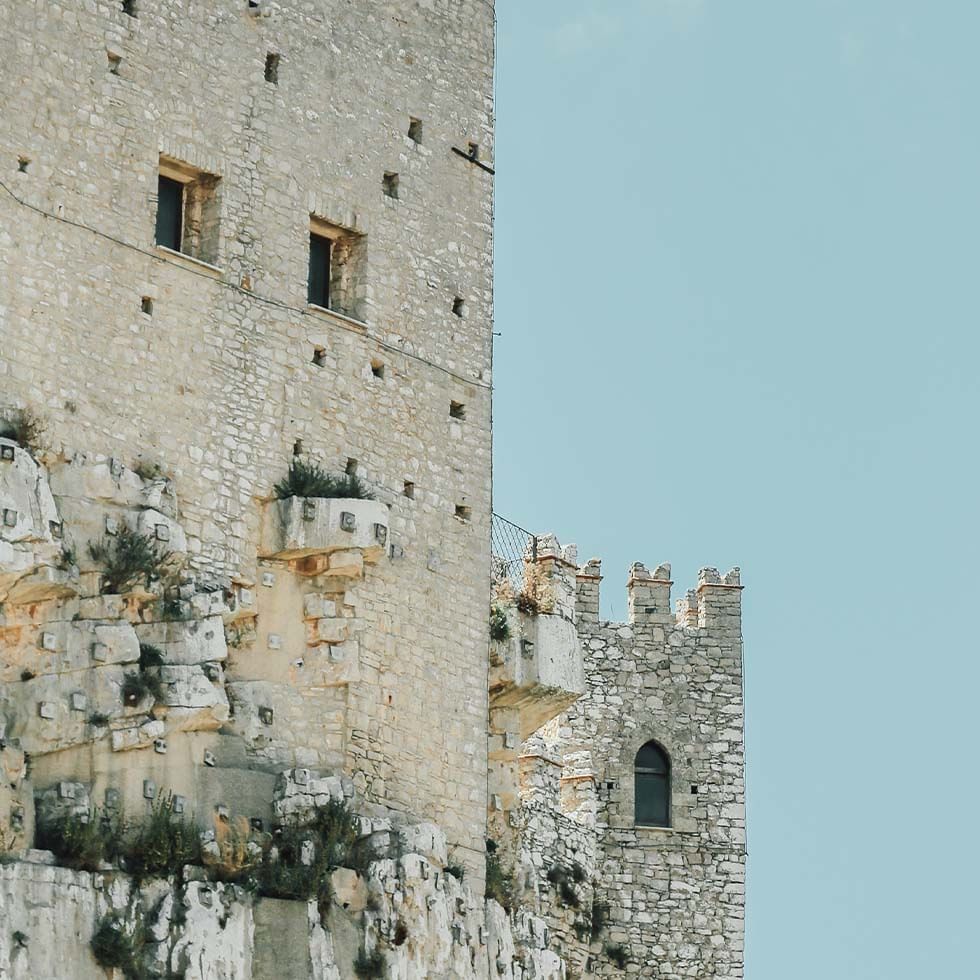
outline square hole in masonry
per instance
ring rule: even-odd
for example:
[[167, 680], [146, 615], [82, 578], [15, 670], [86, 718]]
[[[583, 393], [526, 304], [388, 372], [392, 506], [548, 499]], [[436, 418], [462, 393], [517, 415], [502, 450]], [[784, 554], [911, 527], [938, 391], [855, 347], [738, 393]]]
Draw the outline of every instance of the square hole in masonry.
[[250, 820], [250, 825], [252, 830], [259, 833], [263, 832], [264, 828], [264, 823], [261, 817], [252, 817]]
[[308, 784], [310, 779], [310, 770], [303, 768], [298, 768], [294, 770], [294, 779], [298, 786], [299, 785], [304, 786]]
[[4, 445], [0, 447], [0, 461], [7, 462], [14, 461], [16, 453], [14, 446]]
[[327, 355], [326, 349], [321, 346], [315, 346], [313, 352], [312, 363], [318, 367], [323, 367], [326, 365]]
[[280, 60], [280, 56], [278, 53], [270, 52], [266, 54], [264, 77], [266, 82], [273, 84], [278, 84], [278, 75]]
[[156, 784], [153, 780], [147, 779], [143, 781], [143, 798], [150, 800], [154, 800], [157, 795], [157, 788]]
[[153, 315], [153, 301], [151, 297], [147, 296], [143, 296], [141, 299], [141, 312], [147, 315]]
[[161, 738], [154, 740], [154, 751], [158, 754], [167, 754], [167, 744], [165, 740]]
[[18, 513], [16, 510], [4, 508], [3, 513], [3, 524], [8, 527], [14, 527], [17, 523], [18, 517]]
[[410, 118], [407, 136], [415, 143], [422, 144], [423, 127], [422, 120], [411, 116]]
[[317, 515], [317, 506], [315, 501], [311, 499], [303, 499], [302, 516], [304, 521], [310, 522], [315, 520]]
[[264, 725], [271, 726], [274, 720], [274, 710], [270, 707], [260, 707], [258, 711], [259, 719]]
[[455, 510], [455, 517], [461, 521], [467, 523], [471, 521], [472, 516], [472, 512], [470, 507], [463, 505], [456, 505]]
[[63, 538], [63, 523], [58, 521], [49, 521], [49, 529], [52, 537], [59, 540]]
[[171, 535], [171, 530], [168, 524], [156, 524], [154, 528], [155, 539], [162, 542], [166, 542], [170, 541]]
[[354, 513], [345, 511], [340, 513], [340, 529], [346, 532], [352, 532], [356, 530], [356, 518]]
[[176, 814], [183, 814], [186, 809], [186, 798], [181, 795], [175, 795], [172, 800], [172, 811]]
[[387, 540], [388, 532], [388, 527], [380, 523], [374, 523], [374, 532], [375, 538], [380, 545], [384, 546]]

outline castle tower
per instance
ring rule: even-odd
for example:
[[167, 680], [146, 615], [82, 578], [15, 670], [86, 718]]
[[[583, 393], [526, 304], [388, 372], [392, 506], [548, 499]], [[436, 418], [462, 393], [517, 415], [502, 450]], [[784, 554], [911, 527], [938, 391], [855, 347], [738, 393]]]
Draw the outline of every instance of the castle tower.
[[587, 692], [568, 712], [565, 748], [569, 778], [590, 758], [596, 789], [596, 901], [608, 908], [608, 939], [596, 964], [599, 975], [619, 975], [619, 961], [638, 965], [641, 977], [743, 977], [745, 826], [740, 576], [737, 568], [722, 577], [715, 569], [702, 569], [697, 588], [670, 613], [670, 565], [660, 565], [652, 574], [639, 562], [631, 567], [628, 585], [629, 623], [608, 623], [597, 618], [600, 566], [595, 561], [580, 569], [578, 629], [586, 655]]
[[[0, 408], [8, 419], [27, 408], [46, 422], [45, 456], [55, 468], [78, 464], [55, 492], [62, 500], [108, 498], [122, 470], [165, 477], [185, 539], [185, 575], [248, 601], [235, 613], [248, 620], [223, 664], [231, 718], [219, 724], [244, 740], [244, 757], [213, 736], [168, 731], [169, 751], [139, 767], [159, 786], [175, 786], [194, 808], [198, 783], [218, 780], [202, 768], [205, 750], [240, 772], [306, 764], [351, 772], [364, 798], [440, 821], [463, 863], [482, 876], [486, 804], [486, 629], [489, 574], [493, 132], [493, 8], [486, 0], [442, 0], [393, 6], [371, 0], [230, 0], [187, 4], [54, 1], [42, 4], [3, 3], [0, 229]], [[361, 478], [385, 512], [357, 518], [386, 528], [365, 571], [359, 556], [303, 567], [265, 538], [275, 486], [295, 458]], [[52, 740], [81, 778], [124, 767], [118, 752], [90, 762], [88, 736]], [[48, 605], [37, 613], [49, 633], [67, 636], [72, 609]], [[36, 780], [55, 780], [66, 759], [48, 767], [39, 746], [33, 757]], [[96, 492], [81, 463], [110, 466], [114, 472]], [[166, 647], [168, 626], [142, 636]], [[87, 538], [75, 551], [85, 573]]]

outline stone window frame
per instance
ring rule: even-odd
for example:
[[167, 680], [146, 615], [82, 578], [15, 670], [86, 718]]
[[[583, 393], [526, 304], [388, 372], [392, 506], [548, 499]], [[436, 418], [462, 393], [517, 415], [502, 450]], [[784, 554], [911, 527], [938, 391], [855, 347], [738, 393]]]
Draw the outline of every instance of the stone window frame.
[[333, 222], [315, 213], [309, 215], [309, 235], [330, 241], [328, 306], [323, 306], [309, 300], [309, 277], [307, 281], [307, 304], [310, 309], [330, 312], [361, 324], [366, 323], [367, 291], [367, 235], [363, 232]]
[[218, 269], [221, 250], [221, 177], [161, 152], [159, 159], [158, 176], [182, 184], [181, 219], [181, 242], [178, 251], [156, 241], [156, 247], [164, 252], [189, 258], [214, 269]]
[[[668, 732], [664, 732], [662, 719], [645, 718], [634, 720], [634, 727], [621, 745], [615, 772], [609, 773], [618, 785], [618, 789], [607, 805], [615, 809], [618, 813], [637, 834], [647, 837], [697, 832], [688, 796], [681, 791], [690, 779], [689, 767], [685, 762], [685, 753]], [[670, 761], [670, 826], [660, 827], [635, 823], [636, 809], [634, 771], [635, 759], [640, 749], [650, 741], [654, 741], [663, 749]]]

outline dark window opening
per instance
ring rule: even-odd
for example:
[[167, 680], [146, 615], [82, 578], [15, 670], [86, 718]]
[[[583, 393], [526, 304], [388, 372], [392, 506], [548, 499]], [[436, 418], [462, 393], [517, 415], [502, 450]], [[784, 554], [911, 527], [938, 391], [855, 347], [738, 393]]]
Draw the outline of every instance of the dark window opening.
[[182, 242], [183, 204], [184, 185], [179, 181], [160, 174], [158, 181], [158, 207], [156, 225], [156, 243], [176, 251], [180, 251]]
[[136, 0], [122, 0], [121, 7], [123, 13], [131, 17], [137, 17], [138, 14]]
[[121, 57], [117, 55], [109, 54], [107, 56], [108, 60], [109, 72], [118, 75], [121, 62]]
[[453, 301], [452, 310], [453, 314], [459, 317], [463, 317], [465, 310], [465, 303], [463, 298], [459, 297], [455, 297]]
[[330, 285], [332, 240], [324, 236], [310, 233], [310, 255], [308, 289], [308, 301], [312, 304], [325, 308], [330, 308]]
[[403, 494], [406, 498], [413, 499], [415, 498], [415, 484], [411, 481], [405, 481], [404, 483]]
[[27, 173], [30, 162], [29, 158], [28, 158], [22, 156], [18, 158], [18, 171], [23, 173]]
[[303, 451], [303, 443], [301, 439], [295, 439], [293, 447], [293, 455], [298, 456], [302, 455]]
[[422, 144], [422, 120], [410, 116], [408, 135], [411, 140], [417, 144]]
[[456, 518], [464, 522], [468, 522], [471, 520], [472, 512], [470, 507], [462, 505], [456, 505], [455, 510], [455, 514]]
[[153, 301], [151, 297], [145, 296], [141, 298], [141, 311], [145, 314], [152, 315], [153, 311]]
[[450, 401], [450, 411], [449, 413], [451, 418], [461, 420], [465, 420], [466, 416], [464, 404], [456, 401]]
[[399, 178], [397, 173], [387, 172], [383, 176], [383, 191], [386, 197], [398, 200], [399, 195], [398, 191], [399, 185]]
[[266, 55], [264, 76], [266, 81], [273, 84], [278, 84], [278, 72], [280, 59], [280, 55], [271, 52]]
[[357, 476], [358, 461], [353, 458], [348, 458], [346, 463], [345, 470], [346, 475], [351, 476]]
[[468, 142], [468, 155], [471, 160], [478, 160], [480, 148], [478, 143], [474, 142]]
[[385, 368], [382, 362], [375, 360], [371, 362], [371, 370], [374, 377], [379, 379], [383, 379], [385, 375]]
[[312, 363], [320, 368], [326, 365], [326, 350], [324, 347], [316, 346], [313, 353]]
[[653, 740], [643, 746], [637, 754], [634, 767], [635, 783], [635, 823], [639, 826], [670, 827], [670, 761], [665, 751]]

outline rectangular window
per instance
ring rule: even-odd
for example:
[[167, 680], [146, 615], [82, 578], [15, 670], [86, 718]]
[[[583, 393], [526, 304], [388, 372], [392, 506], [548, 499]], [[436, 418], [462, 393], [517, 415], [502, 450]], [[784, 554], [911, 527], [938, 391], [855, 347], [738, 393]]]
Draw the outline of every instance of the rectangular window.
[[359, 320], [364, 321], [367, 291], [365, 279], [366, 267], [366, 235], [329, 222], [315, 215], [310, 215], [308, 303]]
[[220, 233], [220, 178], [173, 158], [161, 156], [158, 177], [158, 204], [155, 241], [160, 245], [212, 264], [218, 264]]
[[326, 309], [330, 309], [330, 284], [332, 239], [311, 232], [310, 239], [309, 271], [308, 286], [308, 302]]
[[669, 778], [666, 774], [637, 772], [635, 779], [635, 804], [636, 824], [641, 826], [666, 827], [670, 826], [670, 809]]
[[161, 174], [158, 179], [158, 207], [156, 225], [156, 243], [176, 251], [180, 251], [182, 242], [183, 207], [183, 184], [179, 181]]

